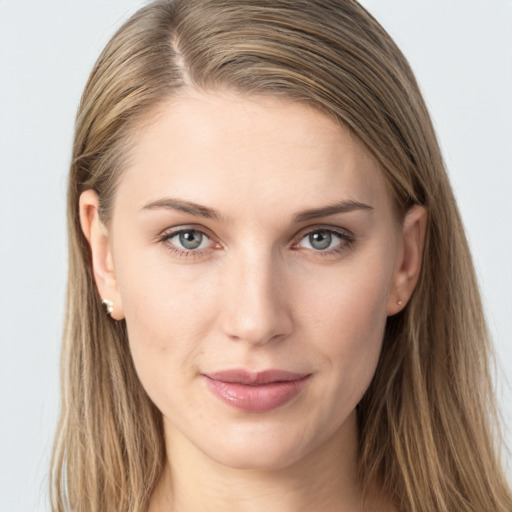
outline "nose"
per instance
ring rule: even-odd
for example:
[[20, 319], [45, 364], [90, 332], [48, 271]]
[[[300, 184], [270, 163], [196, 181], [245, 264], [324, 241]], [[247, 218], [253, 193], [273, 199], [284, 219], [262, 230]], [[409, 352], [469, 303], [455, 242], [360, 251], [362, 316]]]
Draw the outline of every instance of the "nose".
[[272, 340], [282, 339], [292, 332], [292, 318], [290, 309], [289, 298], [281, 265], [270, 255], [263, 256], [261, 253], [234, 257], [230, 265], [225, 269], [223, 286], [222, 303], [220, 310], [220, 325], [223, 333], [233, 340], [244, 342], [253, 345], [263, 345]]

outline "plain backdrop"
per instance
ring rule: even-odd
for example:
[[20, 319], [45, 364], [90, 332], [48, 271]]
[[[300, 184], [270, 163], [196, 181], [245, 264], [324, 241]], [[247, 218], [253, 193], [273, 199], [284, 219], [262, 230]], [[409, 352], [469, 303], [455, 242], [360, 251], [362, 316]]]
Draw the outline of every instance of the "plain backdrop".
[[[59, 350], [63, 316], [66, 267], [65, 202], [66, 175], [70, 157], [74, 117], [83, 86], [95, 60], [105, 43], [124, 19], [144, 3], [139, 0], [0, 0], [0, 512], [28, 512], [49, 511], [47, 487], [49, 458], [59, 405]], [[495, 382], [507, 424], [512, 420], [512, 393], [504, 380], [512, 371], [512, 1], [508, 0], [366, 0], [362, 1], [397, 41], [412, 65], [428, 103], [440, 140], [474, 255], [489, 322], [502, 368]], [[509, 446], [512, 440], [510, 428], [507, 434]]]

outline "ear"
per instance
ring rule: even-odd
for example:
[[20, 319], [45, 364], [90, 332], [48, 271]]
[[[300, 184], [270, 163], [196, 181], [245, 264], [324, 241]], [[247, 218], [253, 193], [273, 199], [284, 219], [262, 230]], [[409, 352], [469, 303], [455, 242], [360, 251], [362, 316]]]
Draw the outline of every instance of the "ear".
[[388, 317], [401, 311], [409, 300], [417, 284], [421, 269], [423, 251], [424, 245], [427, 220], [427, 212], [425, 208], [416, 205], [410, 208], [405, 216], [402, 228], [400, 250], [399, 249], [390, 295], [388, 301]]
[[121, 300], [116, 280], [108, 230], [106, 226], [102, 223], [99, 217], [99, 201], [98, 196], [95, 191], [90, 189], [83, 192], [80, 196], [79, 202], [80, 222], [83, 233], [89, 244], [91, 251], [93, 272], [97, 288], [100, 296], [104, 299], [108, 299], [114, 303], [114, 308], [110, 316], [116, 320], [122, 320], [124, 317]]

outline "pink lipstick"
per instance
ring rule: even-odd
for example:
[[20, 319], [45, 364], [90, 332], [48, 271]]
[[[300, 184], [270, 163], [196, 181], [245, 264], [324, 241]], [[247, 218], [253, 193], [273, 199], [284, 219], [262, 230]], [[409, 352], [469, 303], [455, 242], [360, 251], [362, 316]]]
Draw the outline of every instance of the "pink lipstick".
[[302, 374], [280, 370], [268, 370], [254, 373], [243, 370], [229, 370], [204, 374], [209, 390], [222, 401], [235, 408], [250, 412], [263, 412], [271, 410], [283, 405], [296, 396], [304, 387], [312, 374]]

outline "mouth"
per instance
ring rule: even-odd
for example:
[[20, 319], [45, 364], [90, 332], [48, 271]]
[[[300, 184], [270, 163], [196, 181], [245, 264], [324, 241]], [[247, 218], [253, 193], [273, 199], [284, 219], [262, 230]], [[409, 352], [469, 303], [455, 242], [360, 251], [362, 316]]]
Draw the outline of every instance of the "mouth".
[[259, 372], [251, 372], [244, 370], [228, 370], [203, 374], [209, 390], [219, 399], [231, 407], [248, 412], [263, 412], [275, 409], [287, 403], [299, 394], [306, 385], [312, 374], [298, 373], [275, 369]]

